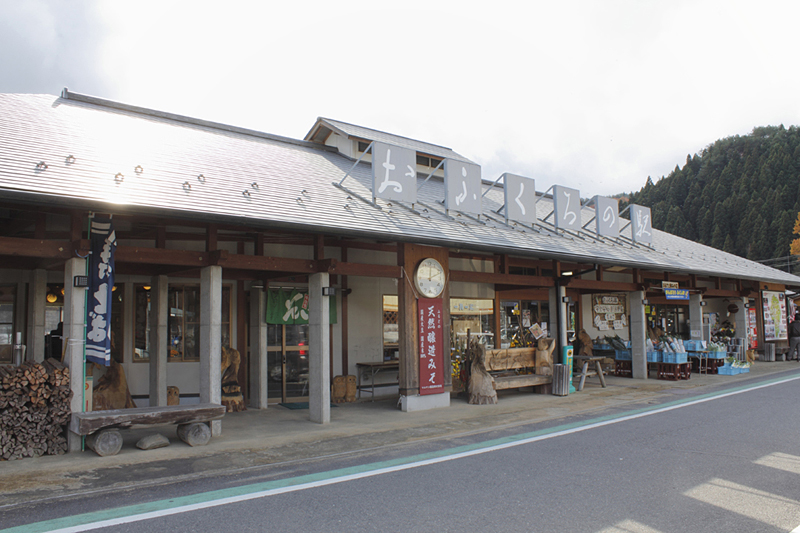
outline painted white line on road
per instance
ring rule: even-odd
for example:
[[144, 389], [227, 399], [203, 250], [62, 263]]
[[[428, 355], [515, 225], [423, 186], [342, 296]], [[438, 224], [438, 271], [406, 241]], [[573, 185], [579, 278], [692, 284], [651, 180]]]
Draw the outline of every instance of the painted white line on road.
[[[394, 466], [381, 468], [289, 486], [260, 491], [169, 508], [87, 523], [48, 531], [55, 533], [67, 533], [87, 531], [200, 510], [235, 503], [357, 480], [397, 472], [474, 456], [563, 436], [666, 412], [785, 383], [800, 379], [798, 376], [734, 391], [705, 397], [677, 404], [593, 423], [550, 433], [471, 450]], [[12, 529], [15, 531], [44, 531], [36, 528], [37, 523]], [[800, 526], [791, 533], [800, 533]]]

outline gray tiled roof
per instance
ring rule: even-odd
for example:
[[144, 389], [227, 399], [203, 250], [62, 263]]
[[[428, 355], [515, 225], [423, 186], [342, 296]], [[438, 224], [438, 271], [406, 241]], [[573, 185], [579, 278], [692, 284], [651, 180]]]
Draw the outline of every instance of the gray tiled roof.
[[[102, 210], [110, 203], [129, 212], [161, 213], [198, 220], [214, 220], [260, 227], [305, 230], [328, 234], [423, 243], [523, 256], [777, 282], [800, 287], [798, 277], [654, 229], [653, 249], [623, 244], [508, 227], [493, 212], [501, 207], [504, 197], [500, 188], [491, 189], [484, 199], [483, 223], [465, 216], [447, 217], [440, 203], [443, 197], [443, 182], [433, 177], [419, 192], [418, 214], [404, 207], [378, 200], [378, 208], [358, 197], [370, 198], [371, 171], [369, 163], [353, 166], [353, 161], [328, 149], [309, 143], [183, 120], [46, 95], [1, 94], [0, 99], [0, 197], [64, 203]], [[543, 198], [537, 205], [540, 220], [553, 209], [550, 198]], [[342, 189], [334, 186], [353, 168]], [[590, 220], [593, 210], [583, 210], [584, 224]], [[48, 165], [43, 171], [35, 169], [40, 160]]]
[[310, 140], [313, 133], [319, 126], [324, 126], [348, 138], [365, 139], [371, 141], [377, 141], [412, 149], [419, 152], [444, 158], [448, 158], [464, 162], [473, 162], [449, 148], [388, 133], [327, 118], [319, 117], [316, 124], [306, 135], [305, 140]]

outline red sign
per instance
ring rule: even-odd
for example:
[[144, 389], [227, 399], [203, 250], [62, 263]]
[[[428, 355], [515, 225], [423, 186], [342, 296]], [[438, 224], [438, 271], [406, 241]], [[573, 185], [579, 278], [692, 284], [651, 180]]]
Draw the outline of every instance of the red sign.
[[444, 393], [443, 329], [442, 306], [442, 299], [418, 299], [419, 317], [420, 359], [419, 361], [420, 395]]

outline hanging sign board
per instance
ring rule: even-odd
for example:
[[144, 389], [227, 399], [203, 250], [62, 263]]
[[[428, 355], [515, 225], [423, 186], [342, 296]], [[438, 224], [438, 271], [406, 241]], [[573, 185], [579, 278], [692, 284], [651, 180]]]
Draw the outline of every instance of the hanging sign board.
[[416, 163], [416, 151], [397, 146], [374, 142], [372, 149], [372, 160], [373, 198], [415, 203], [417, 198]]
[[111, 325], [112, 291], [114, 284], [115, 273], [114, 254], [116, 246], [115, 232], [110, 218], [103, 219], [96, 216], [92, 221], [90, 235], [91, 254], [89, 260], [89, 277], [86, 325], [86, 344], [85, 349], [87, 361], [92, 362], [109, 367], [111, 358]]
[[598, 330], [605, 331], [613, 329], [623, 329], [627, 327], [626, 296], [623, 292], [618, 294], [593, 295], [592, 300], [592, 304], [593, 323]]
[[553, 186], [553, 194], [555, 221], [555, 227], [562, 229], [568, 229], [576, 231], [580, 231], [582, 226], [581, 217], [581, 204], [580, 193], [578, 190], [558, 185]]
[[596, 231], [598, 235], [611, 238], [617, 238], [619, 235], [619, 205], [617, 199], [600, 196], [595, 196], [594, 201], [595, 209], [596, 213], [595, 217]]
[[632, 204], [630, 208], [631, 226], [632, 239], [637, 242], [648, 244], [652, 243], [652, 225], [650, 208]]
[[537, 219], [536, 212], [536, 199], [535, 180], [528, 178], [508, 173], [503, 174], [505, 203], [505, 211], [506, 221], [515, 221], [530, 224], [535, 223]]
[[667, 300], [690, 300], [689, 289], [664, 288], [663, 290]]
[[762, 291], [762, 295], [765, 341], [784, 340], [788, 340], [787, 321], [787, 311], [785, 295], [783, 292], [766, 291]]
[[[266, 324], [291, 325], [309, 324], [309, 295], [307, 289], [287, 289], [268, 289], [265, 320]], [[332, 324], [337, 322], [336, 300], [335, 296], [329, 296], [329, 319]]]
[[481, 204], [481, 169], [479, 165], [449, 159], [445, 159], [444, 167], [445, 173], [445, 209], [470, 214], [480, 215], [482, 211]]
[[420, 386], [419, 391], [420, 395], [440, 394], [444, 392], [444, 370], [442, 299], [418, 299], [419, 317], [419, 344], [420, 348], [419, 371]]

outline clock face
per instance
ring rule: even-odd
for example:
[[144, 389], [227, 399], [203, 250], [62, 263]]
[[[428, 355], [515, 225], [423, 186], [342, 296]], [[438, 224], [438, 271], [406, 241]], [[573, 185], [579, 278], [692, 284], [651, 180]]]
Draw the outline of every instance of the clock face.
[[432, 298], [439, 296], [442, 292], [444, 288], [446, 279], [444, 270], [441, 264], [436, 260], [432, 258], [427, 258], [422, 261], [418, 267], [415, 274], [415, 283], [420, 293], [425, 297]]

